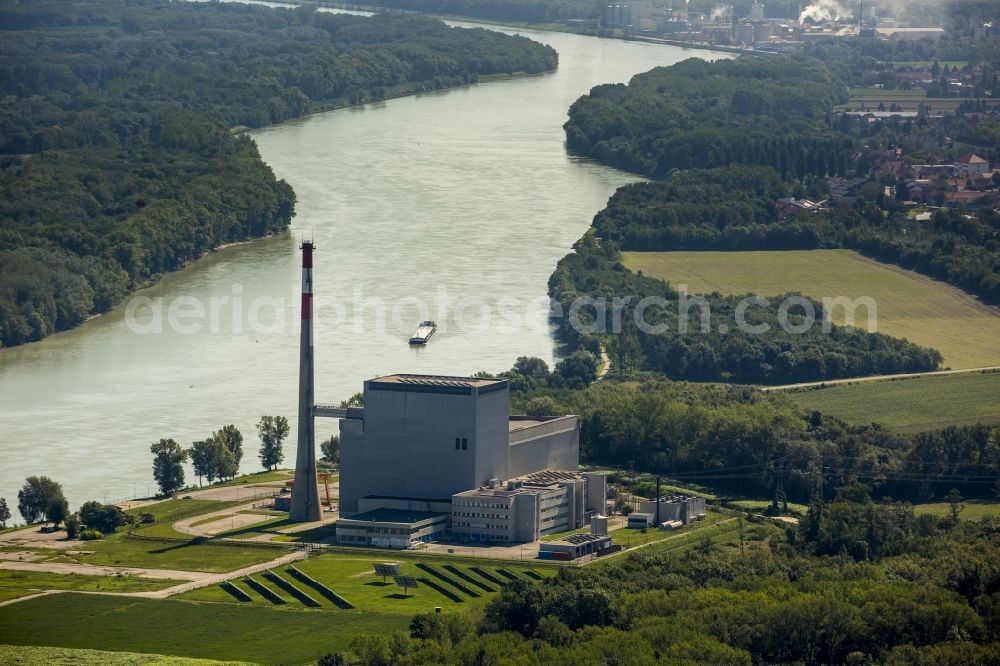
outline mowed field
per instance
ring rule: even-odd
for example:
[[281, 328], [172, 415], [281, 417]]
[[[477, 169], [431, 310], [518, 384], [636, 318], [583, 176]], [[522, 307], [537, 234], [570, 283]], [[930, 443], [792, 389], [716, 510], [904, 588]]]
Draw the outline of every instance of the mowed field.
[[[346, 650], [357, 634], [405, 631], [414, 615], [440, 609], [445, 613], [481, 608], [512, 581], [538, 582], [555, 574], [559, 567], [534, 561], [424, 557], [398, 552], [360, 553], [332, 552], [247, 577], [233, 579], [228, 584], [207, 586], [165, 600], [67, 593], [40, 597], [0, 608], [0, 645], [45, 645], [64, 648], [89, 648], [225, 660], [242, 660], [265, 664], [309, 664], [328, 651]], [[417, 580], [418, 588], [405, 590], [373, 573], [375, 562], [400, 561], [402, 574]]]
[[932, 376], [899, 380], [864, 382], [836, 385], [823, 388], [788, 392], [787, 396], [804, 406], [858, 425], [876, 422], [899, 432], [917, 432], [943, 428], [950, 425], [991, 424], [1000, 423], [1000, 371], [952, 375]]
[[[623, 261], [628, 268], [668, 281], [674, 288], [686, 283], [689, 293], [755, 294], [767, 297], [796, 291], [817, 300], [826, 297], [873, 298], [877, 307], [876, 331], [939, 350], [944, 357], [944, 367], [959, 369], [1000, 365], [1000, 310], [983, 304], [960, 290], [910, 271], [873, 261], [849, 250], [816, 250], [808, 251], [722, 252], [623, 252]], [[866, 309], [857, 308], [855, 326], [870, 329]], [[833, 312], [834, 323], [844, 323], [843, 308]]]

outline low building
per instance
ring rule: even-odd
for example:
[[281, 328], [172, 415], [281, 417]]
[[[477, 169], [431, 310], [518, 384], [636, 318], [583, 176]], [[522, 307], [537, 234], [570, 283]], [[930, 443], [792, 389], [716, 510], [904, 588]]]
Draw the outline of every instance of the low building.
[[540, 544], [538, 557], [540, 559], [561, 560], [565, 561], [574, 560], [589, 555], [601, 555], [614, 549], [611, 537], [605, 535], [583, 534], [573, 534], [560, 539]]
[[650, 524], [662, 525], [666, 521], [680, 521], [685, 524], [704, 519], [706, 514], [706, 504], [704, 498], [684, 495], [671, 495], [661, 497], [657, 500], [650, 500], [639, 502], [639, 513], [650, 516]]
[[958, 158], [955, 162], [953, 170], [955, 176], [967, 176], [977, 174], [985, 174], [991, 171], [990, 162], [975, 154], [966, 154]]
[[422, 542], [438, 540], [446, 534], [449, 514], [445, 513], [380, 508], [356, 514], [349, 518], [341, 518], [336, 525], [337, 544], [404, 549], [412, 548]]
[[598, 473], [583, 473], [560, 470], [544, 470], [503, 482], [498, 479], [478, 488], [455, 494], [452, 498], [451, 525], [451, 536], [454, 540], [503, 543], [535, 541], [545, 535], [581, 528], [588, 524], [590, 518], [604, 511], [606, 495], [606, 475]]

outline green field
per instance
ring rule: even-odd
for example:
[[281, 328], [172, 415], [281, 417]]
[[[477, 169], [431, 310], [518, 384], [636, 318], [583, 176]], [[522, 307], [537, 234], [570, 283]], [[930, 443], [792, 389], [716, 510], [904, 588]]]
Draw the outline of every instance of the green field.
[[0, 601], [25, 596], [47, 590], [63, 590], [121, 592], [133, 592], [157, 590], [176, 585], [182, 581], [150, 579], [128, 576], [100, 576], [65, 574], [0, 569]]
[[410, 620], [409, 615], [368, 612], [319, 612], [256, 604], [228, 605], [222, 613], [219, 604], [166, 599], [153, 600], [67, 593], [36, 598], [0, 608], [0, 643], [24, 645], [47, 645], [70, 648], [90, 648], [226, 660], [241, 660], [267, 664], [310, 664], [326, 652], [346, 649], [356, 634], [405, 630]]
[[[848, 250], [816, 250], [810, 251], [735, 252], [623, 252], [623, 260], [630, 269], [666, 280], [675, 286], [686, 284], [690, 293], [756, 294], [769, 297], [796, 291], [816, 299], [827, 297], [873, 298], [877, 306], [877, 331], [939, 350], [944, 357], [944, 365], [954, 369], [1000, 365], [1000, 315], [996, 309], [986, 306], [960, 290], [900, 268], [872, 261]], [[865, 308], [858, 308], [856, 326], [867, 327], [868, 317]], [[837, 308], [833, 317], [835, 323], [844, 323], [843, 308]]]
[[[838, 110], [860, 110], [863, 104], [864, 110], [871, 111], [877, 110], [879, 104], [883, 102], [887, 110], [892, 103], [904, 111], [917, 111], [920, 103], [926, 103], [931, 113], [938, 111], [954, 111], [966, 99], [949, 97], [943, 98], [928, 98], [925, 90], [921, 88], [914, 88], [910, 90], [894, 89], [851, 88], [850, 93], [850, 98], [848, 103], [834, 107]], [[997, 106], [998, 102], [989, 98], [985, 98], [985, 102], [991, 106]]]
[[[218, 584], [165, 600], [142, 600], [108, 596], [65, 594], [39, 598], [0, 608], [0, 643], [109, 649], [215, 659], [238, 659], [270, 664], [307, 664], [325, 652], [346, 649], [357, 633], [405, 630], [413, 615], [440, 607], [446, 613], [483, 607], [499, 590], [510, 577], [528, 581], [554, 574], [558, 568], [534, 562], [415, 556], [403, 553], [336, 553], [326, 553], [294, 565], [302, 572], [336, 592], [354, 606], [351, 610], [340, 609], [310, 586], [294, 578], [284, 566], [271, 572], [319, 604], [312, 609], [264, 575], [252, 576], [284, 601], [281, 605], [268, 600], [240, 578], [232, 582], [253, 600], [241, 603]], [[424, 582], [406, 595], [391, 579], [385, 582], [374, 574], [374, 562], [400, 561], [402, 574], [432, 581], [447, 594]], [[461, 571], [461, 577], [445, 566]]]
[[[963, 508], [959, 515], [959, 520], [978, 520], [984, 518], [995, 518], [1000, 517], [1000, 502], [977, 500], [965, 500]], [[916, 515], [928, 514], [944, 518], [951, 516], [951, 508], [949, 503], [945, 502], [918, 504], [913, 507]]]
[[114, 652], [98, 650], [75, 650], [63, 648], [24, 646], [0, 645], [0, 666], [26, 666], [40, 664], [48, 666], [224, 666], [250, 666], [249, 662], [240, 662], [194, 659], [179, 657], [166, 657], [161, 655], [124, 652]]
[[50, 560], [88, 564], [208, 572], [225, 572], [275, 559], [286, 553], [285, 549], [273, 546], [247, 546], [235, 544], [205, 543], [144, 539], [130, 539], [121, 534], [104, 540], [82, 542], [76, 554], [68, 555], [54, 550]]
[[[341, 596], [356, 608], [346, 612], [290, 574], [287, 567], [279, 567], [271, 571], [320, 603], [316, 610], [326, 610], [338, 613], [375, 612], [389, 614], [401, 614], [407, 617], [439, 607], [445, 612], [480, 607], [502, 587], [473, 571], [470, 567], [478, 567], [496, 579], [506, 581], [507, 577], [498, 571], [502, 569], [516, 577], [531, 581], [530, 571], [541, 577], [555, 574], [556, 568], [538, 564], [534, 561], [500, 561], [437, 557], [415, 558], [398, 557], [396, 553], [376, 554], [337, 552], [322, 555], [294, 564], [296, 568]], [[421, 579], [429, 579], [447, 591], [451, 596], [424, 584], [405, 595], [391, 578], [385, 581], [374, 573], [374, 563], [400, 561], [402, 574]], [[211, 586], [191, 591], [177, 597], [182, 600], [242, 604], [220, 586]], [[254, 576], [255, 580], [270, 588], [287, 602], [283, 607], [305, 609], [302, 603], [263, 576]], [[250, 596], [252, 603], [271, 607], [275, 605], [242, 580], [235, 580], [234, 584]], [[426, 567], [464, 586], [465, 590], [455, 586], [420, 566]], [[475, 583], [449, 571], [445, 566], [456, 568]]]
[[876, 422], [900, 432], [916, 432], [943, 428], [949, 425], [965, 425], [977, 423], [1000, 423], [1000, 372], [984, 372], [836, 385], [820, 389], [799, 390], [785, 393], [792, 399], [808, 409], [814, 409], [856, 425]]

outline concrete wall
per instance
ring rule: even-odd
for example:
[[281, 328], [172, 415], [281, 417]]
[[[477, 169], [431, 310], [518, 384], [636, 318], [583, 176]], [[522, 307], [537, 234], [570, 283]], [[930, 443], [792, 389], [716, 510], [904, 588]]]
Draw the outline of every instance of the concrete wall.
[[577, 471], [579, 463], [579, 417], [571, 416], [510, 433], [508, 479], [547, 469]]

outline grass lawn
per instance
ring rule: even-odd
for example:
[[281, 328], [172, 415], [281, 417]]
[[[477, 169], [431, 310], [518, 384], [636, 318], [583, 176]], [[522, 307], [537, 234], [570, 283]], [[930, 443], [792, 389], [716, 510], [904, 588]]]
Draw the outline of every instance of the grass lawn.
[[[963, 508], [959, 515], [960, 520], [978, 520], [984, 518], [993, 518], [1000, 517], [1000, 501], [974, 500], [965, 500]], [[951, 517], [951, 508], [949, 502], [938, 502], [934, 503], [918, 504], [913, 507], [916, 515], [928, 514], [940, 517]]]
[[[284, 565], [271, 571], [321, 603], [317, 609], [342, 614], [373, 612], [410, 618], [414, 614], [433, 611], [435, 607], [441, 607], [444, 613], [484, 606], [493, 594], [447, 570], [445, 566], [455, 567], [469, 577], [497, 591], [500, 587], [470, 570], [472, 566], [479, 567], [498, 580], [508, 580], [499, 570], [503, 569], [516, 576], [531, 579], [522, 572], [530, 570], [542, 576], [554, 575], [557, 569], [553, 567], [536, 566], [536, 562], [517, 562], [435, 557], [422, 558], [400, 557], [398, 553], [388, 552], [383, 555], [363, 553], [331, 552], [294, 564], [298, 569], [343, 597], [356, 608], [347, 611], [341, 610], [314, 589], [291, 576]], [[424, 583], [404, 596], [391, 578], [384, 582], [374, 571], [374, 563], [400, 561], [402, 575], [429, 579], [452, 594], [455, 599]], [[207, 602], [224, 602], [244, 606], [220, 586], [210, 586], [182, 594], [177, 599]], [[287, 601], [286, 607], [304, 610], [305, 606], [275, 584], [261, 576], [254, 576], [257, 580], [276, 592]], [[235, 580], [234, 584], [250, 596], [254, 605], [274, 606], [242, 580]], [[472, 596], [417, 565], [428, 567], [476, 593]]]
[[225, 605], [171, 599], [152, 600], [68, 593], [37, 598], [0, 608], [0, 643], [24, 645], [48, 645], [70, 648], [94, 648], [226, 660], [242, 660], [265, 664], [310, 664], [326, 652], [346, 649], [354, 636], [360, 633], [405, 630], [410, 620], [409, 615], [371, 612], [341, 612], [336, 614], [298, 610], [293, 606], [277, 607], [259, 604]]
[[[996, 309], [986, 306], [958, 289], [903, 269], [867, 259], [849, 250], [815, 250], [811, 251], [726, 252], [623, 252], [624, 263], [632, 270], [669, 281], [674, 286], [687, 283], [690, 293], [756, 294], [767, 297], [797, 291], [816, 299], [844, 296], [851, 298], [871, 297], [877, 304], [877, 331], [937, 349], [944, 355], [944, 365], [956, 369], [1000, 365], [1000, 315]], [[864, 308], [858, 308], [856, 326], [866, 328], [868, 317]], [[843, 323], [843, 308], [838, 308], [832, 317], [836, 323]]]
[[275, 559], [288, 551], [277, 547], [232, 545], [217, 543], [198, 543], [136, 539], [127, 539], [122, 534], [107, 539], [81, 543], [80, 549], [93, 552], [68, 556], [73, 561], [86, 564], [167, 569], [208, 572], [226, 572]]
[[957, 375], [948, 375], [830, 386], [826, 388], [788, 392], [787, 396], [809, 409], [815, 409], [853, 424], [865, 424], [876, 422], [899, 432], [916, 432], [941, 428], [951, 425], [964, 425], [978, 423], [1000, 423], [1000, 371]]
[[[209, 586], [166, 600], [133, 599], [70, 593], [39, 598], [0, 608], [0, 643], [78, 648], [93, 648], [205, 658], [246, 660], [266, 664], [309, 664], [325, 652], [346, 649], [354, 636], [366, 632], [405, 631], [413, 615], [440, 607], [444, 613], [482, 607], [502, 587], [489, 579], [508, 581], [503, 571], [518, 579], [555, 575], [558, 567], [531, 562], [496, 561], [477, 558], [425, 557], [409, 553], [328, 552], [294, 566], [348, 600], [355, 608], [341, 611], [318, 592], [289, 574], [286, 566], [271, 570], [286, 582], [321, 603], [319, 608], [309, 609], [264, 575], [253, 576], [288, 602], [275, 606], [239, 579], [233, 582], [254, 600], [240, 603], [218, 586]], [[422, 583], [407, 595], [390, 580], [385, 583], [374, 574], [374, 562], [400, 561], [403, 574], [432, 580], [449, 594]], [[471, 570], [474, 565], [486, 573], [485, 577]], [[457, 575], [445, 566], [457, 568], [464, 576]], [[430, 566], [432, 573], [416, 565]]]
[[25, 596], [46, 590], [68, 590], [124, 592], [152, 591], [172, 586], [181, 582], [174, 580], [158, 580], [127, 576], [97, 576], [70, 574], [57, 574], [51, 573], [0, 569], [0, 600], [9, 599]]
[[154, 525], [138, 528], [142, 529], [148, 529], [157, 524], [173, 522], [188, 517], [220, 510], [234, 505], [245, 504], [248, 500], [219, 501], [213, 500], [185, 499], [173, 499], [127, 510], [127, 513], [138, 517], [146, 513], [153, 515], [155, 520]]
[[64, 648], [0, 645], [0, 666], [27, 666], [31, 664], [44, 664], [48, 666], [140, 666], [144, 665], [155, 666], [250, 666], [249, 662], [239, 662], [193, 659], [178, 657], [168, 657], [161, 655], [95, 650], [77, 650]]

